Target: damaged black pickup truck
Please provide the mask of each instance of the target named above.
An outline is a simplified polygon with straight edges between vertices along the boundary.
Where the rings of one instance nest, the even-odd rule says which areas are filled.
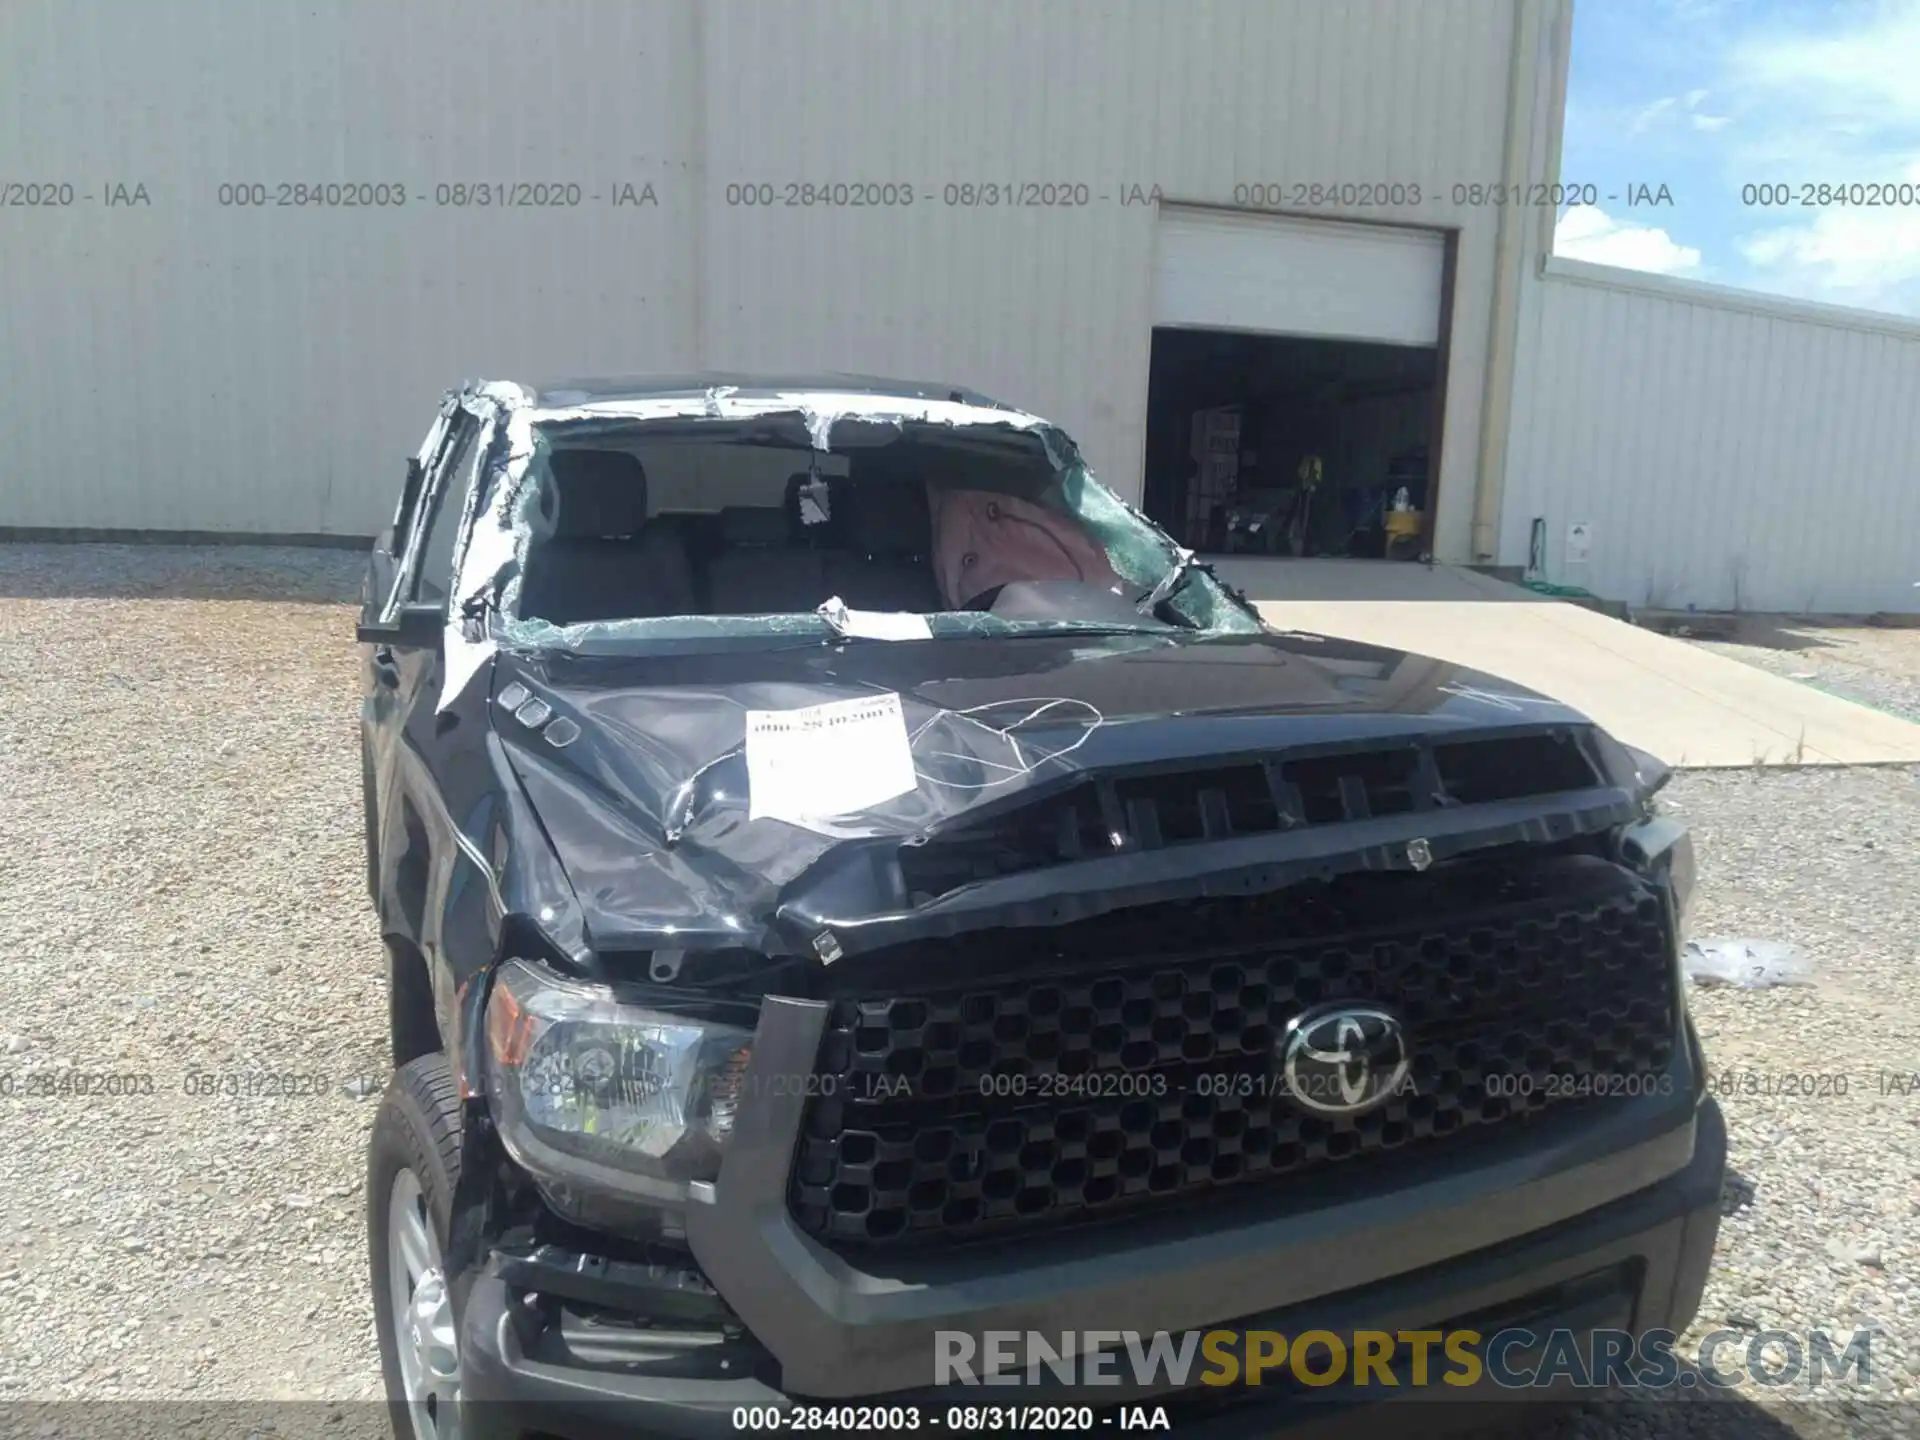
[[[1105,1427],[1153,1415],[1185,1435],[1265,1434],[1388,1394],[1431,1430],[1419,1389],[1220,1385],[1127,1363],[1156,1331],[1682,1330],[1698,1306],[1715,1236],[1725,1141],[1684,1004],[1676,941],[1694,879],[1691,842],[1653,799],[1666,771],[1568,709],[1504,681],[1418,656],[1272,629],[1193,557],[1096,481],[1060,429],[968,391],[885,382],[704,377],[687,381],[471,384],[447,396],[372,557],[361,620],[367,878],[387,946],[394,1076],[374,1125],[367,1187],[371,1274],[386,1387],[401,1436]],[[1028,1371],[1022,1337],[1035,1333],[1068,1359]]]

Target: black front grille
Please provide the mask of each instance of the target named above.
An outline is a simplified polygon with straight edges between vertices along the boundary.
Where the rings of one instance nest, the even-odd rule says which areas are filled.
[[[1229,1185],[1360,1162],[1542,1111],[1642,1092],[1668,1065],[1674,1030],[1672,945],[1660,898],[1628,873],[1599,859],[1577,858],[1516,870],[1355,877],[1272,896],[1130,909],[1053,930],[1008,931],[915,947],[912,955],[876,959],[874,988],[833,1000],[792,1182],[791,1209],[807,1230],[835,1242],[899,1243],[925,1237],[967,1238],[1094,1217]],[[1284,1026],[1305,1008],[1332,1000],[1375,1001],[1402,1019],[1412,1056],[1411,1084],[1383,1106],[1355,1119],[1310,1114],[1283,1093],[1273,1055]],[[926,977],[968,970],[1009,978],[942,984]],[[1382,925],[1381,915],[1422,916]]]

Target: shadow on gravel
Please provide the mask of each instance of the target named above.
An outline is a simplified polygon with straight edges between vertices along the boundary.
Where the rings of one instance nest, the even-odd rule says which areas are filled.
[[[1729,1167],[1723,1179],[1721,1195],[1721,1212],[1723,1216],[1733,1215],[1751,1208],[1757,1193],[1757,1185],[1752,1179]]]
[[[1719,637],[1722,642],[1764,648],[1787,653],[1833,648],[1833,643],[1821,632],[1826,628],[1860,623],[1839,618],[1765,615],[1741,616],[1733,634]]]
[[[367,562],[365,549],[296,545],[210,545],[59,543],[15,543],[0,543],[0,598],[39,600],[96,599],[236,600],[343,605],[356,605]]]

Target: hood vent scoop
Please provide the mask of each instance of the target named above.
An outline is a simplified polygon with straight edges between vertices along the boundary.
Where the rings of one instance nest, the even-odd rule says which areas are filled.
[[[1571,728],[1461,741],[1416,741],[1300,756],[1258,757],[1212,766],[1109,774],[900,849],[901,876],[916,906],[968,885],[1090,858],[1436,809],[1484,804],[1585,789],[1597,783],[1597,770]]]

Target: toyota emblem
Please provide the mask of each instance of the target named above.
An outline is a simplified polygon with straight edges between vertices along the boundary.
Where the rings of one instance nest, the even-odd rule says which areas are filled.
[[[1278,1051],[1285,1086],[1296,1102],[1313,1112],[1351,1118],[1375,1109],[1407,1088],[1411,1059],[1402,1025],[1392,1013],[1375,1005],[1335,1003],[1310,1009],[1289,1022],[1279,1042]]]

